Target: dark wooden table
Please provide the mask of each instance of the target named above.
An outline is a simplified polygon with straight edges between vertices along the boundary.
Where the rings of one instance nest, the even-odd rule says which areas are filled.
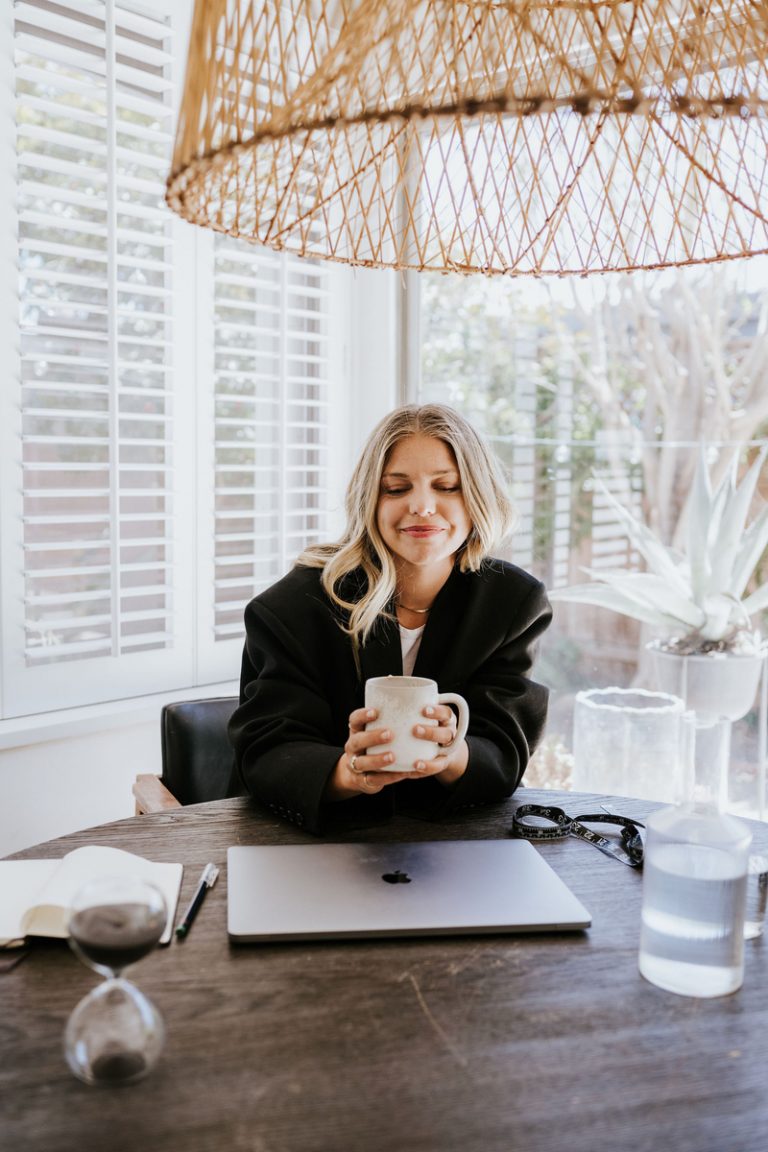
[[[96,980],[62,942],[36,941],[20,964],[0,972],[0,1149],[4,1152],[241,1152],[594,1152],[764,1152],[768,1145],[768,941],[747,942],[745,986],[729,998],[698,1000],[673,996],[642,980],[637,966],[642,875],[574,839],[541,844],[538,848],[592,912],[593,928],[578,934],[229,946],[226,933],[226,872],[209,895],[187,941],[157,951],[137,966],[132,977],[154,1000],[167,1022],[167,1048],[148,1079],[124,1088],[87,1088],[70,1075],[61,1053],[62,1033],[69,1012]],[[238,799],[127,820],[49,842],[19,856],[60,856],[73,847],[92,842],[116,845],[158,860],[180,860],[186,865],[180,903],[185,905],[207,860],[224,864],[229,844],[302,842],[306,836]],[[502,807],[475,810],[438,824],[405,819],[333,838],[377,840],[481,838],[506,835],[516,802],[559,799],[571,813],[593,809],[595,797],[526,791]],[[612,801],[615,810],[643,817],[645,801]],[[754,825],[755,846],[768,850],[768,825]]]

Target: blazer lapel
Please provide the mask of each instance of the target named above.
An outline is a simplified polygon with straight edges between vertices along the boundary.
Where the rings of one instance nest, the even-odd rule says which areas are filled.
[[[363,683],[370,678],[392,675],[402,675],[402,654],[399,631],[396,622],[381,618],[360,652],[361,678]]]
[[[359,689],[362,689],[367,679],[382,676],[402,674],[402,659],[399,632],[396,622],[380,618],[365,644],[360,650],[360,672]],[[346,576],[341,591],[343,596],[351,601],[357,599],[364,593],[366,582],[362,570],[358,569]],[[388,606],[394,613],[394,604]]]
[[[421,640],[414,669],[414,675],[436,679],[435,670],[439,668],[444,671],[441,679],[445,680],[447,671],[452,663],[450,657],[455,648],[456,637],[466,605],[466,590],[462,573],[456,566],[436,598]]]

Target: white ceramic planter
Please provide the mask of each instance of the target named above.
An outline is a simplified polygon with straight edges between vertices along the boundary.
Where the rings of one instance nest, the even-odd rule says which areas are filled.
[[[752,655],[715,653],[687,656],[666,652],[654,646],[648,645],[655,661],[657,688],[680,697],[685,701],[686,707],[699,713],[724,716],[733,721],[741,719],[751,708],[755,700],[765,654]]]

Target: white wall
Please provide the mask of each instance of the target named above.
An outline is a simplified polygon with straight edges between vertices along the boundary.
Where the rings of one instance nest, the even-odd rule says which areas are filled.
[[[161,772],[160,717],[164,703],[195,698],[238,695],[236,680],[174,692],[55,712],[0,722],[0,856],[85,828],[133,816],[135,808],[131,787],[137,774]]]
[[[109,822],[133,815],[134,807],[131,786],[137,772],[160,772],[159,712],[154,721],[118,723],[108,729],[11,748],[0,751],[0,857],[82,828]]]

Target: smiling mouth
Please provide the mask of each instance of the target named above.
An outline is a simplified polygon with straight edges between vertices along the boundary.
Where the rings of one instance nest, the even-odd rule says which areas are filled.
[[[417,538],[424,538],[439,534],[443,530],[435,527],[428,527],[410,527],[402,529],[404,533]]]

